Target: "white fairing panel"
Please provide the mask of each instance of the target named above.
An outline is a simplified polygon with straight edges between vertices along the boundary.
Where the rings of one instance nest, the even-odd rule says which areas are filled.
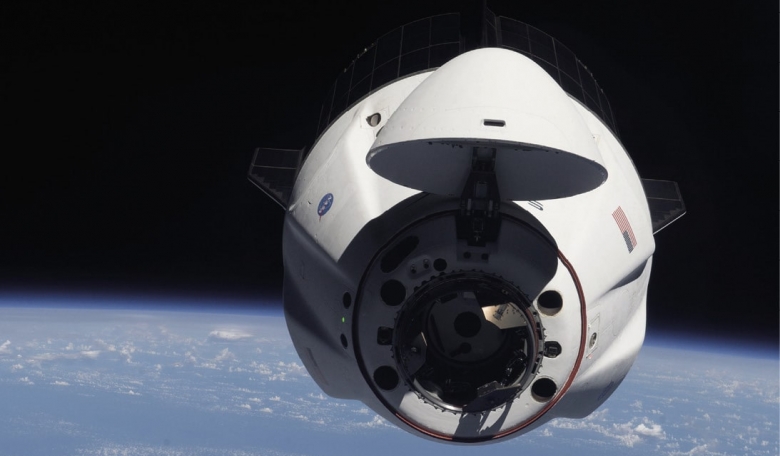
[[[607,176],[600,153],[585,122],[567,95],[547,73],[526,56],[505,49],[489,48],[466,53],[450,61],[436,71],[409,95],[378,135],[368,156],[368,163],[374,171],[394,182],[435,194],[459,196],[471,168],[471,148],[462,147],[463,143],[477,139],[482,144],[499,145],[496,164],[500,193],[503,199],[545,199],[566,197],[594,189],[603,183]]]
[[[430,73],[424,73],[401,80],[380,90],[346,112],[326,131],[314,146],[301,171],[295,186],[288,211],[333,258],[337,260],[357,233],[366,223],[382,214],[399,202],[418,192],[392,183],[370,171],[365,163],[365,156],[379,131],[403,101]],[[319,215],[318,205],[327,194],[333,195],[332,207],[325,218]],[[365,120],[374,113],[380,113],[381,122],[373,128]]]
[[[482,49],[461,55],[435,71],[407,77],[378,90],[348,110],[319,138],[300,172],[291,197],[284,229],[285,273],[285,312],[296,349],[315,381],[330,395],[360,400],[406,430],[430,439],[469,443],[486,442],[527,431],[555,417],[585,417],[607,399],[629,370],[644,338],[646,292],[654,246],[649,213],[641,183],[627,152],[596,116],[568,95],[534,62],[514,51]],[[489,202],[500,215],[500,228],[494,238],[477,244],[460,236],[466,203],[462,198],[478,149],[495,151],[495,176],[503,202]],[[454,382],[461,373],[467,381]]]

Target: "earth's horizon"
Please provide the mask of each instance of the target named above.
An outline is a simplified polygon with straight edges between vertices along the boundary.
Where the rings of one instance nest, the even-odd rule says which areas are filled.
[[[423,440],[389,424],[359,402],[326,397],[311,379],[294,351],[279,307],[250,310],[210,308],[154,310],[154,303],[136,303],[147,308],[102,309],[96,301],[78,309],[78,300],[40,303],[7,299],[0,303],[0,399],[5,413],[0,416],[0,455],[225,455],[420,454],[443,450],[442,444]],[[562,454],[575,448],[578,454],[723,454],[777,455],[780,450],[778,423],[780,388],[778,354],[773,347],[754,347],[704,338],[651,334],[625,381],[603,406],[583,420],[557,419],[525,435],[487,446],[446,446],[449,454]]]

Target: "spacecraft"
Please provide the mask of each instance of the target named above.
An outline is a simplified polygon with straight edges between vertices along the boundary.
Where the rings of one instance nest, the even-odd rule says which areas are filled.
[[[284,312],[295,349],[312,378],[331,397],[360,400],[391,423],[424,438],[462,444],[493,442],[525,433],[556,417],[585,418],[608,398],[626,376],[643,343],[646,319],[646,298],[656,234],[686,212],[676,182],[641,179],[620,140],[610,103],[586,66],[564,45],[535,27],[483,10],[475,40],[464,39],[460,14],[446,14],[418,20],[387,33],[360,53],[331,86],[321,111],[316,139],[309,149],[256,149],[247,177],[283,207]]]

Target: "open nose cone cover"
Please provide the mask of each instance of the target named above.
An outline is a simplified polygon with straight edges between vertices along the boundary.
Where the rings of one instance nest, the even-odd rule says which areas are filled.
[[[367,163],[377,174],[400,185],[435,194],[459,196],[471,170],[473,147],[495,148],[496,152],[495,169],[501,198],[505,200],[538,200],[568,197],[595,189],[607,179],[607,173],[591,133],[571,100],[548,74],[535,63],[522,55],[508,50],[489,48],[470,52],[455,58],[434,72],[407,97],[381,130],[367,157]]]

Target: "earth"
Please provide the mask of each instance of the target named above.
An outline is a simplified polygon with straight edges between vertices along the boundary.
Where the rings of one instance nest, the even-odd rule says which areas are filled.
[[[570,454],[779,455],[778,420],[780,408],[777,352],[735,347],[716,340],[648,339],[626,380],[603,406],[584,420],[557,419],[528,434],[488,446],[464,447],[426,441],[392,426],[359,402],[329,398],[318,389],[295,353],[281,311],[227,312],[216,306],[209,310],[167,310],[109,309],[114,303],[78,309],[79,303],[49,303],[56,308],[28,307],[30,303],[11,299],[0,310],[0,455],[209,455],[340,455],[348,454],[397,455],[432,454],[551,455]]]

